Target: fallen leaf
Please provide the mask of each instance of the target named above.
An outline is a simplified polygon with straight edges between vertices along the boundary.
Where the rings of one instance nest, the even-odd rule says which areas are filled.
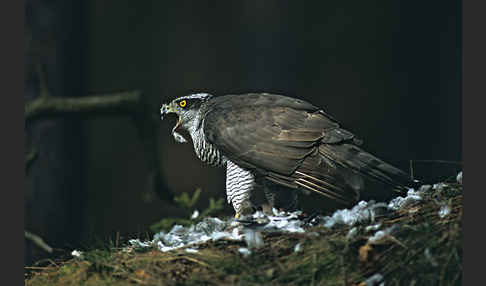
[[[369,244],[365,244],[364,246],[360,247],[359,252],[359,257],[361,262],[366,262],[369,260],[370,256],[374,254],[374,252],[373,247]]]

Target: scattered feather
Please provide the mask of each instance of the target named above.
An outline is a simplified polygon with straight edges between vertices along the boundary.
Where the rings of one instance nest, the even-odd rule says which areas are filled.
[[[240,248],[238,249],[239,253],[243,254],[244,257],[246,257],[250,255],[251,255],[252,251],[247,248]]]
[[[80,259],[83,259],[83,254],[82,252],[77,250],[73,250],[71,253],[72,256]]]
[[[301,243],[297,243],[294,248],[294,252],[296,252],[296,253],[301,251],[302,247]]]
[[[358,233],[358,229],[356,227],[352,227],[354,228],[351,228],[348,232],[346,236],[347,239],[350,240],[354,238],[357,234]]]
[[[441,190],[448,186],[446,183],[441,182],[441,183],[434,184],[432,188],[437,191],[443,191]]]
[[[252,229],[248,229],[250,228],[244,230],[244,239],[249,249],[257,249],[263,247],[264,245],[263,239],[261,233]]]
[[[129,241],[129,245],[130,243],[132,247],[139,248],[144,248],[152,246],[150,244],[150,243],[140,241],[139,239],[130,239]]]
[[[428,191],[432,190],[432,185],[427,185],[429,184],[420,186],[419,191],[419,192],[424,193],[428,192]]]
[[[422,193],[419,189],[419,191],[415,191],[414,189],[409,189],[409,190],[406,197],[402,197],[400,196],[393,199],[389,202],[388,207],[389,209],[393,210],[397,210],[404,207],[408,206],[413,203],[422,200]]]
[[[440,218],[443,218],[449,214],[450,214],[451,210],[449,205],[445,205],[441,206],[441,207],[438,213],[438,214]]]
[[[381,227],[381,223],[377,223],[377,224],[366,226],[365,229],[366,232],[377,230]]]
[[[364,201],[360,201],[358,204],[351,209],[343,209],[335,211],[331,217],[324,217],[324,226],[327,228],[331,228],[336,225],[342,225],[353,226],[358,223],[369,222],[374,222],[376,214],[376,209],[385,207],[385,205],[381,203],[375,203],[372,201],[368,202]]]
[[[195,219],[199,216],[199,211],[198,210],[194,210],[194,211],[190,218],[194,220]]]
[[[391,234],[397,230],[398,229],[398,225],[392,225],[391,227],[385,228],[387,229],[377,231],[374,235],[368,238],[368,243],[371,244],[380,244],[387,240]]]
[[[198,253],[199,251],[197,249],[193,248],[186,248],[185,251],[189,253]]]
[[[383,282],[384,276],[378,273],[377,273],[366,279],[365,284],[367,286],[382,285],[377,283]]]
[[[462,184],[463,178],[463,173],[464,172],[460,171],[457,176],[456,179],[457,183]]]

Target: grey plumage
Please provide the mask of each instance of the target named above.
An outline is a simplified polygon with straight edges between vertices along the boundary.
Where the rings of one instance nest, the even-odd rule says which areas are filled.
[[[227,161],[226,170],[227,168],[226,179],[226,188],[227,200],[229,204],[230,202],[237,213],[242,213],[244,209],[250,209],[251,205],[250,202],[251,192],[255,186],[255,177],[253,173],[240,167],[231,161]]]
[[[179,127],[186,129],[191,136],[197,156],[204,162],[217,166],[227,166],[227,190],[228,202],[232,204],[237,214],[250,205],[251,190],[261,186],[271,204],[275,200],[276,186],[285,191],[300,190],[312,191],[345,204],[356,202],[364,188],[366,180],[378,182],[395,189],[405,189],[413,183],[404,172],[386,163],[361,149],[361,141],[350,132],[341,128],[337,121],[321,109],[305,101],[279,95],[253,93],[241,95],[230,95],[215,97],[208,94],[196,94],[176,99],[160,108],[162,115],[173,112],[179,114],[179,120],[173,131],[175,137],[182,136],[176,132]]]
[[[199,130],[190,136],[193,138],[193,144],[195,152],[198,158],[202,161],[210,165],[219,167],[224,166],[227,160],[215,146],[206,140],[202,129]]]

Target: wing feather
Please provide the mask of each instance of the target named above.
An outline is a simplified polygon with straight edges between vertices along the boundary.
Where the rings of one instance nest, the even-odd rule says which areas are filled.
[[[363,186],[362,176],[369,177],[392,185],[395,177],[405,178],[403,172],[383,162],[372,155],[361,150],[358,146],[361,142],[350,132],[341,128],[336,120],[318,108],[304,101],[278,95],[266,94],[248,94],[246,95],[230,95],[213,98],[204,109],[205,116],[203,126],[206,139],[216,146],[226,157],[242,167],[254,170],[273,182],[290,188],[304,188],[344,203],[355,202],[359,197],[359,193]]]

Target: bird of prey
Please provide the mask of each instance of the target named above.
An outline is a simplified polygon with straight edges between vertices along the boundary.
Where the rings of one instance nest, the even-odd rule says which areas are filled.
[[[250,197],[253,190],[262,189],[269,204],[273,207],[280,193],[295,194],[296,190],[316,192],[330,199],[349,205],[358,201],[360,194],[365,188],[365,180],[383,183],[391,189],[405,190],[414,183],[406,173],[364,151],[360,146],[362,142],[350,132],[342,128],[339,123],[322,109],[302,100],[276,94],[262,93],[216,96],[205,93],[196,93],[177,98],[161,107],[161,120],[168,113],[178,114],[178,122],[171,132],[177,141],[183,143],[188,141],[177,131],[182,128],[190,134],[197,157],[205,163],[226,168],[226,189],[227,201],[234,207],[236,217],[250,213],[253,207]]]

